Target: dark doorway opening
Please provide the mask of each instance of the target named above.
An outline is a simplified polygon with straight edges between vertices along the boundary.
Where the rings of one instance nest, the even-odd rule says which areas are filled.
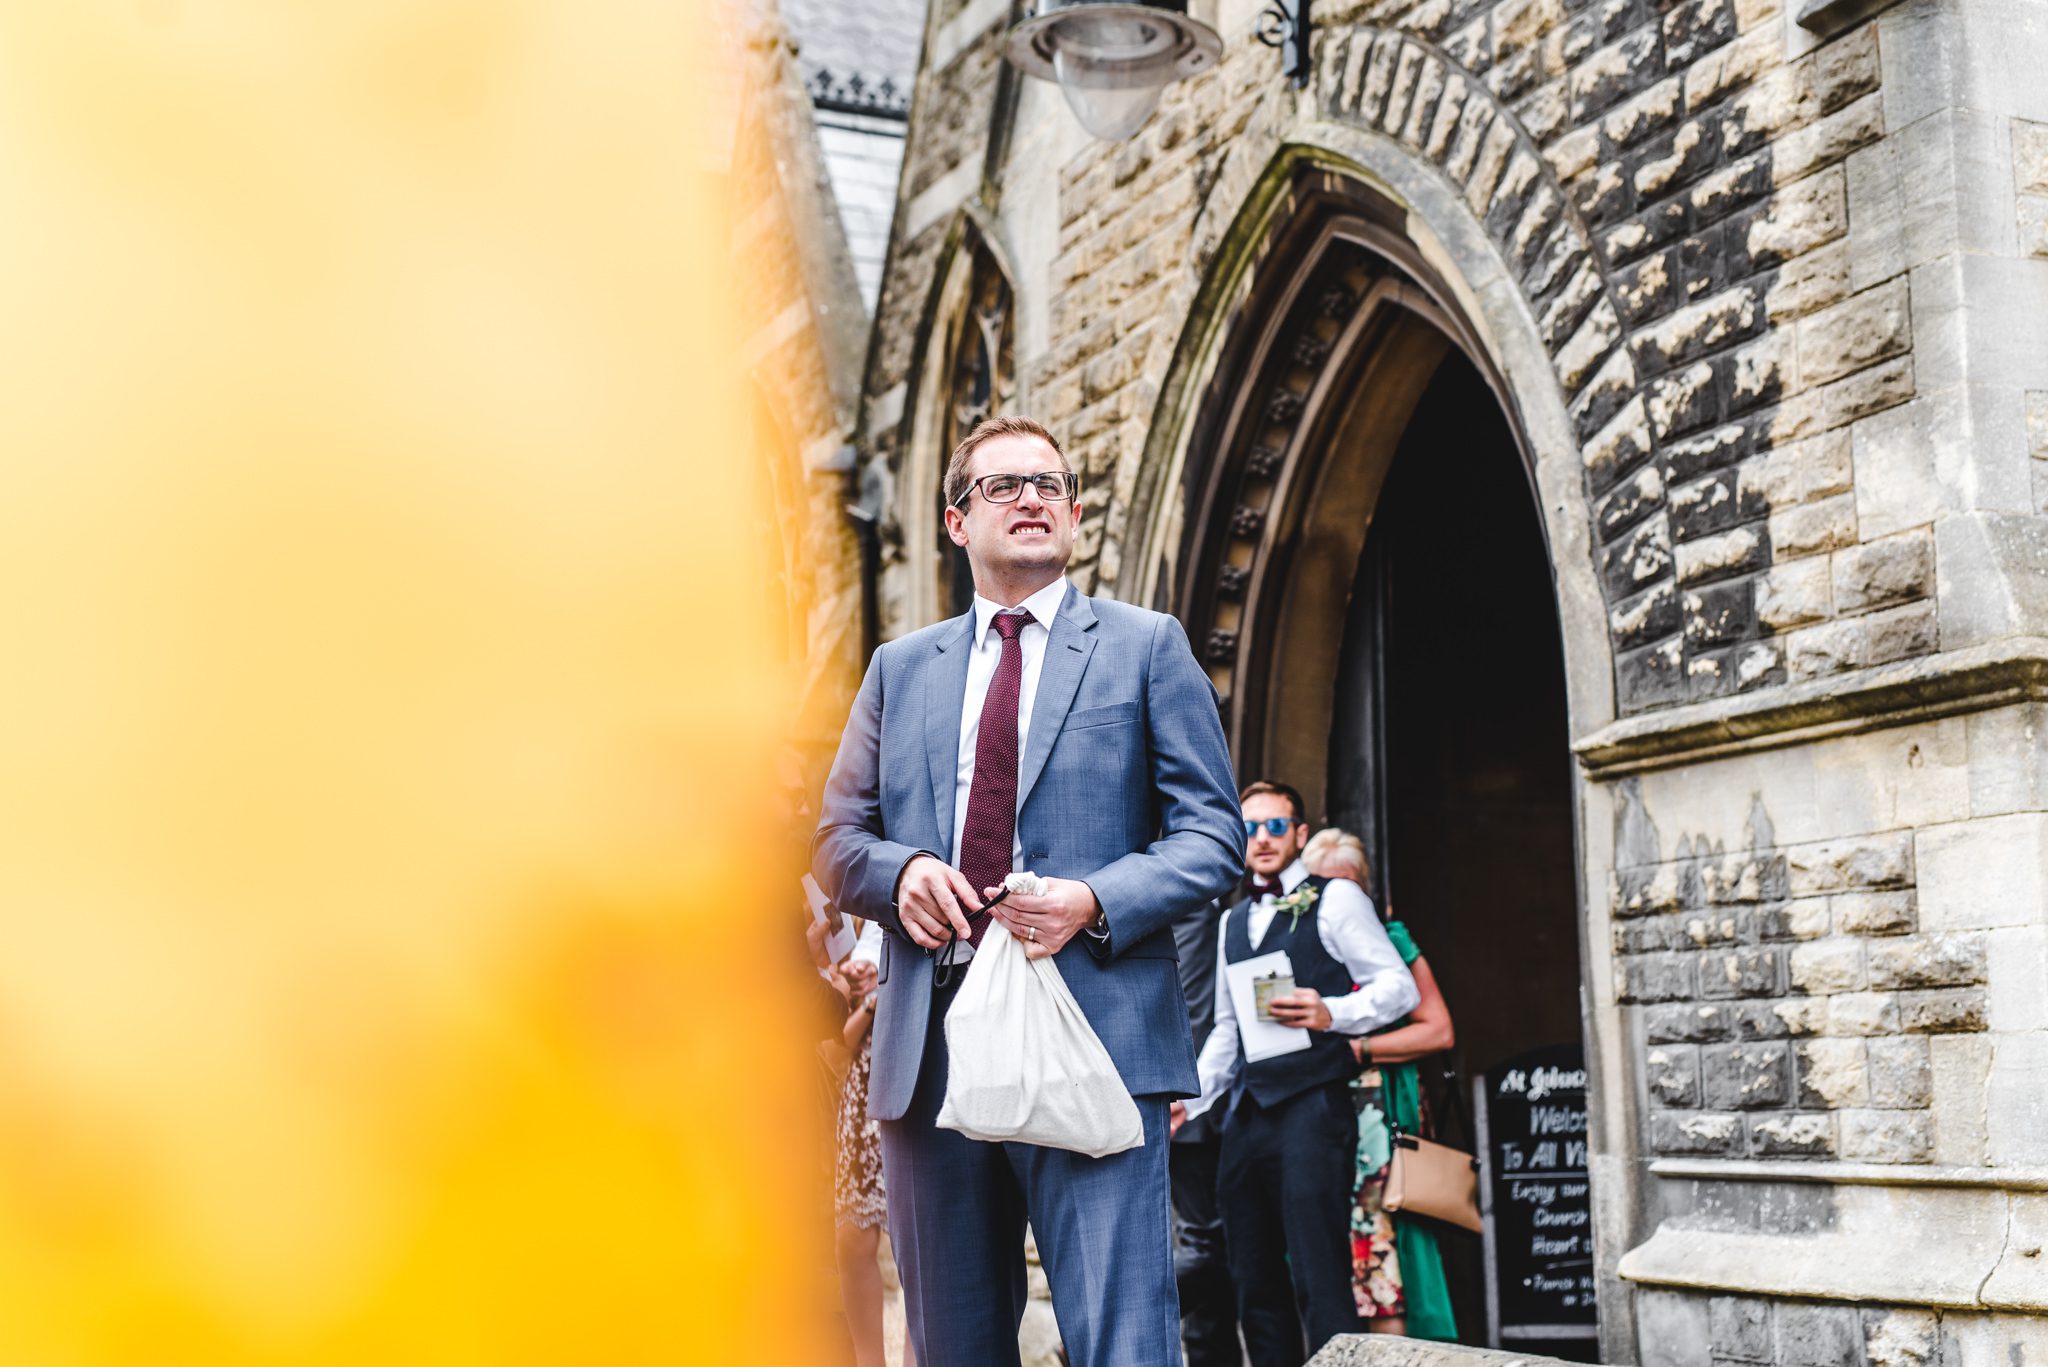
[[[1493,390],[1461,353],[1452,352],[1438,369],[1406,427],[1373,512],[1351,597],[1333,702],[1328,798],[1330,820],[1363,836],[1373,860],[1373,896],[1409,927],[1442,987],[1456,1025],[1458,1073],[1466,1081],[1533,1047],[1582,1040],[1567,697],[1556,599],[1537,504],[1514,436]],[[1483,1261],[1477,1239],[1455,1237],[1443,1245],[1462,1336],[1483,1343],[1486,1331]],[[1432,1093],[1439,1127],[1457,1133],[1448,1087]],[[1578,1344],[1519,1345],[1568,1356]]]

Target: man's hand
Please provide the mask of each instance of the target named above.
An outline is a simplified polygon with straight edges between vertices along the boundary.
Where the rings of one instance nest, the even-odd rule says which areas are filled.
[[[896,904],[902,926],[914,943],[929,951],[956,937],[964,939],[971,933],[966,914],[980,909],[981,901],[964,875],[929,854],[919,854],[906,863],[897,885]]]
[[[1175,1100],[1170,1103],[1169,1122],[1169,1138],[1176,1136],[1180,1129],[1187,1123],[1187,1113],[1185,1101]]]
[[[1270,1011],[1276,1022],[1291,1027],[1320,1031],[1330,1029],[1333,1022],[1331,1012],[1318,991],[1312,988],[1298,987],[1291,995],[1270,998]]]
[[[1048,878],[1046,892],[1034,896],[1012,893],[993,913],[1024,946],[1028,958],[1038,959],[1057,952],[1076,934],[1095,920],[1101,911],[1091,887],[1078,880]],[[1001,889],[987,888],[984,898],[993,898]]]
[[[840,968],[848,984],[851,996],[864,997],[872,993],[877,984],[878,966],[869,960],[849,958]]]

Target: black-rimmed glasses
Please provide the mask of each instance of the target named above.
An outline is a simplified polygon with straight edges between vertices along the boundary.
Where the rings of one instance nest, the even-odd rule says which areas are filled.
[[[1078,477],[1071,472],[1053,471],[1029,475],[1010,473],[989,474],[972,481],[954,501],[955,508],[965,504],[976,489],[980,490],[985,501],[994,504],[1004,504],[1016,501],[1020,497],[1027,482],[1033,486],[1041,500],[1048,502],[1069,501],[1077,495]]]

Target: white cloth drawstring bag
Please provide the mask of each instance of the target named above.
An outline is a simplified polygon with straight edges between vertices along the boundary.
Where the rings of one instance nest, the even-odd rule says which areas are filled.
[[[1093,1030],[1050,956],[1033,961],[1000,921],[987,928],[945,1021],[950,1073],[937,1124],[981,1141],[1031,1143],[1101,1157],[1144,1145],[1142,1119],[1103,1044]]]

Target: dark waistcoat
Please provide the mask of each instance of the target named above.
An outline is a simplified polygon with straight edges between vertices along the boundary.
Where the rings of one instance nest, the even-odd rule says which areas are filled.
[[[1348,994],[1354,987],[1349,971],[1323,947],[1318,929],[1321,895],[1329,880],[1312,874],[1296,888],[1315,887],[1319,900],[1290,925],[1290,913],[1276,910],[1263,941],[1254,948],[1249,935],[1250,899],[1233,906],[1225,933],[1225,957],[1230,964],[1275,951],[1287,952],[1297,987],[1311,987],[1327,999]],[[1246,1062],[1241,1038],[1239,1045],[1240,1068],[1234,1091],[1248,1092],[1261,1106],[1269,1108],[1310,1089],[1354,1076],[1358,1070],[1348,1036],[1331,1031],[1310,1031],[1311,1047],[1257,1062]]]

